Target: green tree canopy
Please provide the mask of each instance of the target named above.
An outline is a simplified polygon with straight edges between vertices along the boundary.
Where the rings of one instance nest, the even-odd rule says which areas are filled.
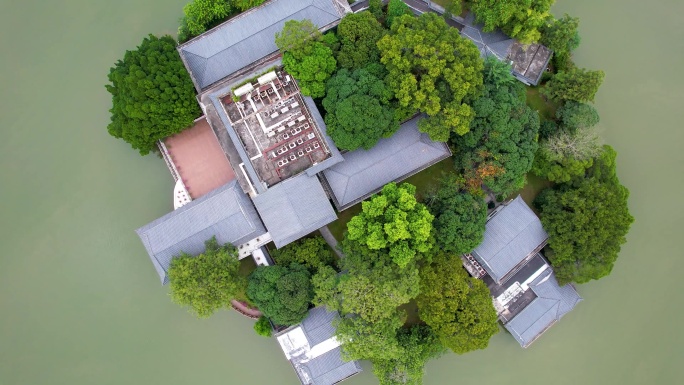
[[[200,318],[207,318],[220,308],[229,307],[232,299],[243,297],[247,283],[245,278],[239,274],[238,250],[230,244],[219,246],[214,237],[205,243],[206,247],[205,252],[195,257],[187,254],[182,254],[172,260],[168,273],[170,283],[171,297],[174,302],[182,306],[188,306],[190,311]]]
[[[538,150],[534,160],[531,172],[538,176],[555,183],[563,183],[571,181],[573,178],[584,175],[587,169],[593,165],[594,158],[584,159],[577,159],[570,156],[556,156],[542,147]]]
[[[247,296],[253,301],[266,317],[270,318],[275,324],[288,326],[301,322],[306,316],[310,302],[313,297],[309,271],[302,265],[294,263],[288,267],[282,266],[260,266],[250,275],[247,290]]]
[[[544,25],[545,21],[550,15],[549,11],[551,6],[556,0],[468,0],[467,2],[470,10],[475,14],[478,21],[484,24],[484,31],[492,31],[498,28],[502,29],[508,35],[524,43],[532,43],[540,40],[541,36],[540,30]]]
[[[379,62],[380,54],[377,44],[378,40],[387,32],[385,30],[375,17],[369,12],[364,11],[359,13],[351,13],[346,15],[341,21],[337,28],[337,32],[341,45],[337,58],[339,66],[343,68],[354,69],[361,68],[371,63]]]
[[[382,0],[369,0],[369,5],[368,10],[378,21],[382,21],[384,18],[383,6]]]
[[[301,20],[290,20],[285,23],[283,29],[275,34],[275,43],[281,52],[288,52],[299,58],[299,57],[307,55],[307,48],[312,42],[317,41],[321,38],[321,34],[317,26],[309,19]]]
[[[394,107],[391,102],[392,92],[385,84],[382,78],[384,71],[381,64],[373,64],[352,72],[346,69],[341,69],[328,81],[327,86],[326,96],[323,100],[323,105],[327,112],[326,117],[327,132],[339,148],[353,150],[361,147],[367,149],[372,148],[380,138],[389,136],[395,132],[399,127]]]
[[[179,40],[185,40],[193,36],[196,36],[204,32],[215,22],[223,19],[230,15],[232,11],[231,1],[225,0],[193,0],[183,7],[184,16],[181,22],[181,26],[179,29]]]
[[[235,7],[241,11],[245,11],[260,5],[266,1],[267,0],[230,0],[230,1],[233,5]]]
[[[542,37],[540,42],[554,51],[552,59],[557,70],[563,71],[567,70],[571,54],[579,45],[581,41],[578,31],[579,23],[579,18],[572,17],[566,14],[562,18],[558,19],[553,18],[549,18],[547,22],[542,29]]]
[[[488,59],[485,68],[485,85],[483,94],[472,103],[476,117],[472,120],[470,132],[462,136],[453,135],[452,139],[455,149],[454,155],[457,167],[463,172],[469,190],[478,190],[483,183],[497,194],[506,195],[523,187],[526,173],[530,170],[538,147],[537,139],[539,127],[539,114],[527,106],[525,100],[525,90],[522,84],[513,80],[510,71],[491,70],[490,67],[508,66],[493,59]]]
[[[451,131],[463,136],[468,131],[470,123],[474,115],[473,109],[462,101],[467,98],[474,96],[479,90],[482,84],[482,72],[483,66],[479,50],[470,40],[461,37],[457,29],[449,27],[442,18],[433,13],[428,12],[416,17],[405,15],[398,18],[392,23],[391,32],[378,41],[382,62],[388,70],[387,83],[399,101],[400,106],[426,113],[429,117],[421,120],[419,124],[421,131],[428,133],[431,139],[438,141],[448,141]]]
[[[560,101],[593,102],[596,93],[604,80],[605,75],[603,71],[592,71],[580,68],[572,68],[566,71],[560,71],[551,79],[541,91],[545,96],[555,101]]]
[[[436,192],[428,198],[428,207],[435,217],[433,222],[436,242],[440,250],[460,255],[471,251],[480,244],[483,240],[487,215],[487,206],[481,194],[476,195],[463,190],[464,182],[458,176],[450,175],[442,180]]]
[[[403,353],[397,358],[388,360],[373,360],[373,370],[381,385],[422,385],[425,364],[431,359],[439,356],[444,353],[445,349],[430,327],[423,325],[417,325],[407,329],[400,329],[397,335],[397,340]]]
[[[308,268],[310,272],[314,273],[324,266],[336,266],[336,258],[330,250],[322,237],[317,236],[312,238],[304,238],[290,244],[280,249],[271,251],[272,257],[278,265],[288,266],[292,263],[298,263],[303,265]]]
[[[273,331],[270,323],[267,317],[263,316],[261,316],[255,323],[253,327],[256,333],[261,336],[267,337],[271,337]]]
[[[110,71],[108,77],[110,84],[106,84],[107,91],[112,94],[111,122],[107,125],[110,135],[124,140],[143,155],[148,154],[156,145],[157,141],[179,132],[192,125],[194,119],[202,114],[196,100],[194,87],[176,49],[176,42],[169,35],[159,38],[150,34],[135,51],[126,51],[123,60],[119,60]]]
[[[594,107],[588,104],[571,101],[568,101],[561,106],[556,112],[556,116],[561,125],[562,129],[568,133],[572,133],[579,128],[589,128],[594,126],[599,123],[600,119],[598,112]]]
[[[414,16],[413,14],[408,6],[401,0],[389,0],[387,7],[386,26],[391,28],[392,23],[398,18],[404,15]]]
[[[341,342],[343,358],[347,360],[372,360],[370,361],[396,359],[403,353],[403,351],[397,339],[397,333],[403,324],[406,315],[397,311],[390,316],[377,322],[370,322],[360,317],[351,315],[343,317],[337,324],[336,337]]]
[[[399,185],[395,183],[389,183],[383,187],[381,193],[362,203],[362,212],[351,219],[347,224],[348,230],[347,237],[374,250],[386,249],[394,262],[401,267],[405,267],[422,253],[428,252],[433,247],[432,226],[433,217],[424,205],[416,201],[415,195],[416,187],[407,183]]]
[[[596,159],[585,175],[575,178],[571,183],[561,184],[551,189],[544,190],[534,202],[541,212],[541,221],[549,236],[548,246],[550,250],[546,254],[554,268],[559,283],[563,284],[573,281],[581,284],[610,274],[626,235],[634,219],[629,212],[627,201],[629,194],[628,190],[619,183],[615,170],[616,151],[606,145],[602,155]]]
[[[486,348],[491,337],[499,331],[497,314],[493,306],[490,292],[484,281],[470,277],[464,269],[458,256],[440,252],[433,257],[432,263],[422,268],[420,273],[421,283],[421,292],[417,299],[420,317],[425,323],[431,327],[444,345],[456,353],[461,354],[474,350]]]

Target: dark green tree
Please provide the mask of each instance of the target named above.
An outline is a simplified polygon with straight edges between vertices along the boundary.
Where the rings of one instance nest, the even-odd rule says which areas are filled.
[[[387,137],[394,133],[399,127],[394,107],[392,103],[392,92],[385,84],[382,79],[383,70],[381,64],[373,64],[368,67],[351,72],[346,69],[341,69],[328,81],[327,86],[326,96],[323,100],[323,105],[327,112],[326,117],[327,132],[339,148],[353,150],[361,147],[368,149],[374,146],[381,137]]]
[[[579,18],[572,17],[566,14],[560,19],[549,18],[549,22],[546,23],[542,29],[542,37],[540,42],[554,51],[552,60],[557,71],[566,71],[569,67],[569,63],[571,54],[579,45],[581,41],[578,31],[579,23]]]
[[[317,236],[312,238],[304,238],[290,244],[280,249],[271,251],[272,256],[277,265],[288,266],[292,263],[298,263],[303,265],[308,268],[310,272],[314,273],[323,266],[336,266],[336,258],[330,250],[322,237]]]
[[[474,350],[486,348],[491,337],[499,331],[497,314],[493,306],[490,292],[484,281],[470,277],[464,269],[458,256],[442,252],[438,252],[433,258],[432,263],[423,267],[420,272],[421,284],[421,292],[416,301],[419,308],[420,318],[431,327],[442,343],[457,354],[461,354]]]
[[[232,299],[243,297],[247,283],[244,277],[239,274],[238,250],[230,244],[219,246],[214,237],[205,243],[206,247],[205,252],[195,257],[185,254],[175,257],[171,262],[168,274],[170,283],[171,297],[174,302],[182,306],[188,306],[191,313],[195,314],[200,318],[207,318],[220,308],[229,307]]]
[[[364,11],[359,13],[352,13],[345,16],[338,25],[337,32],[341,43],[341,47],[337,57],[338,65],[343,68],[354,69],[361,68],[371,63],[379,62],[380,54],[377,43],[386,32],[382,26],[373,15],[369,12]]]
[[[378,21],[382,21],[384,18],[383,6],[382,0],[369,0],[369,6],[368,10]]]
[[[428,207],[435,217],[433,224],[435,235],[436,243],[440,250],[460,255],[471,251],[480,244],[483,240],[487,215],[487,206],[481,194],[475,195],[464,190],[464,182],[458,176],[450,175],[442,180],[437,191],[428,198]]]
[[[181,22],[181,26],[179,29],[179,40],[183,41],[203,33],[214,23],[225,18],[231,14],[232,10],[231,1],[225,0],[193,0],[183,7],[184,16]]]
[[[391,33],[379,40],[378,44],[381,54],[381,61],[388,70],[387,82],[402,107],[427,113],[428,117],[420,121],[419,126],[422,131],[428,133],[431,139],[438,141],[448,141],[451,131],[463,136],[468,131],[474,114],[472,108],[463,100],[474,96],[481,88],[483,66],[479,50],[470,40],[461,37],[457,29],[450,27],[441,17],[429,12],[417,17],[405,15],[398,18],[392,24]]]
[[[412,261],[419,258],[420,254],[429,252],[434,243],[432,235],[432,223],[433,217],[424,205],[416,201],[415,195],[416,187],[407,183],[399,185],[395,183],[389,183],[383,187],[381,193],[362,203],[362,212],[351,219],[347,224],[348,232],[346,237],[366,246],[372,250],[386,249],[394,262],[401,267],[405,267]]]
[[[179,132],[193,124],[194,119],[200,116],[201,112],[196,100],[194,87],[176,49],[176,42],[169,35],[159,38],[150,34],[135,51],[126,51],[123,60],[119,60],[109,73],[108,78],[110,83],[105,86],[108,92],[112,94],[111,123],[107,126],[110,135],[124,140],[143,155],[148,154],[156,145],[157,141]]]
[[[594,126],[599,123],[600,119],[598,112],[594,107],[588,104],[571,101],[568,101],[561,106],[556,112],[556,116],[561,125],[562,129],[568,133],[572,133],[579,128],[589,128]]]
[[[310,303],[313,297],[309,271],[304,266],[295,263],[288,267],[282,266],[260,266],[250,275],[247,290],[247,295],[266,317],[270,318],[275,324],[288,326],[299,323],[305,318]]]
[[[615,171],[616,152],[610,146],[606,146],[600,157],[594,160],[593,164],[583,176],[575,178],[569,183],[561,184],[543,191],[535,200],[535,204],[540,210],[542,223],[549,236],[547,256],[552,264],[560,285],[570,282],[583,283],[609,275],[619,254],[621,245],[626,242],[626,235],[634,219],[629,212],[628,203],[629,191],[620,184]]]
[[[468,0],[467,2],[470,10],[475,14],[478,21],[484,24],[484,31],[492,31],[498,28],[502,29],[508,35],[524,43],[530,43],[538,41],[541,37],[540,29],[544,26],[545,21],[550,15],[549,11],[551,6],[556,0]]]
[[[370,322],[360,317],[352,315],[343,317],[337,324],[336,337],[341,342],[343,357],[347,360],[387,360],[399,358],[403,352],[397,337],[397,333],[403,324],[406,315],[397,311],[390,316],[377,322]]]
[[[422,380],[424,372],[424,366],[430,359],[438,357],[444,353],[445,349],[431,328],[425,325],[416,325],[408,329],[400,329],[396,336],[400,347],[403,352],[400,356],[394,359],[386,360],[373,360],[373,370],[381,385],[422,385]]]
[[[272,335],[272,331],[273,331],[270,323],[267,317],[261,316],[255,323],[253,328],[258,335],[265,337],[271,337]]]
[[[401,0],[389,0],[387,7],[386,26],[390,28],[394,20],[404,15],[408,15],[413,16],[413,15],[409,7]]]
[[[275,43],[281,52],[288,52],[298,57],[306,54],[307,47],[311,45],[312,42],[320,40],[321,34],[318,28],[311,20],[304,19],[302,20],[290,20],[285,23],[283,29],[275,34]]]
[[[476,115],[470,126],[470,132],[462,136],[452,134],[452,142],[455,148],[454,158],[457,166],[466,178],[467,190],[477,191],[483,183],[497,194],[507,195],[523,187],[526,173],[530,170],[538,147],[537,139],[539,127],[539,114],[527,106],[525,100],[525,89],[521,83],[509,80],[512,76],[509,71],[490,70],[490,67],[508,66],[493,59],[488,59],[485,66],[485,85],[483,94],[472,103]]]
[[[562,102],[568,101],[585,102],[593,102],[596,93],[604,80],[605,75],[603,71],[594,71],[578,68],[572,68],[567,71],[558,72],[546,85],[541,91],[545,96],[555,101]]]

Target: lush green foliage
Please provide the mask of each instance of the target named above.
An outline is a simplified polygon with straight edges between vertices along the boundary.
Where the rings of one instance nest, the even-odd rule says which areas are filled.
[[[464,269],[460,258],[455,255],[439,252],[433,258],[432,264],[423,267],[420,272],[421,284],[421,292],[417,299],[421,319],[432,328],[442,343],[456,353],[461,354],[474,350],[486,348],[491,337],[498,332],[498,318],[492,303],[491,295],[484,281],[470,277]]]
[[[271,337],[272,335],[272,331],[273,331],[270,323],[267,317],[263,316],[261,316],[255,323],[253,328],[258,335],[266,337]]]
[[[452,141],[456,150],[454,154],[457,166],[462,170],[469,190],[478,190],[483,183],[497,194],[506,195],[523,187],[526,173],[530,170],[538,147],[537,140],[539,125],[539,115],[526,105],[524,85],[512,79],[510,70],[490,69],[490,67],[507,67],[507,65],[490,58],[486,63],[484,93],[472,103],[475,113],[470,132],[462,136],[452,135]]]
[[[383,360],[389,360],[399,358],[403,352],[397,338],[397,333],[404,321],[404,315],[399,312],[394,312],[391,316],[376,322],[370,322],[360,317],[351,315],[342,318],[337,325],[336,338],[341,342],[343,357],[348,360],[362,360],[367,359],[372,361]]]
[[[372,250],[386,249],[394,262],[401,267],[404,267],[417,258],[419,254],[428,252],[433,247],[432,228],[433,217],[424,205],[416,201],[415,194],[415,186],[405,183],[401,185],[391,183],[384,186],[381,193],[362,203],[362,212],[348,222],[348,238],[365,245]]]
[[[406,15],[397,18],[392,24],[391,33],[379,40],[378,44],[381,54],[381,60],[389,72],[387,79],[388,86],[393,90],[401,106],[426,113],[428,117],[420,121],[420,130],[430,135],[431,139],[438,141],[448,141],[451,131],[463,136],[468,130],[475,111],[462,101],[477,94],[481,86],[483,66],[479,51],[471,41],[461,37],[457,29],[448,26],[444,20],[435,14],[429,12],[417,17]]]
[[[266,1],[267,0],[230,0],[234,7],[240,10],[241,11],[245,11],[260,5]]]
[[[573,281],[579,283],[603,277],[610,273],[619,253],[621,244],[627,241],[625,237],[634,219],[630,214],[627,203],[629,191],[619,183],[615,170],[616,152],[607,145],[601,156],[596,159],[585,175],[576,178],[570,183],[560,185],[542,192],[534,202],[541,211],[541,221],[549,236],[548,244],[550,251],[546,253],[561,284]]]
[[[250,275],[247,290],[248,297],[253,301],[266,317],[270,318],[275,323],[279,325],[291,325],[301,322],[307,314],[309,304],[313,296],[309,271],[302,265],[292,263],[289,267],[281,266],[260,266]]]
[[[171,297],[174,302],[182,306],[188,306],[190,311],[200,318],[207,318],[217,310],[224,307],[229,307],[231,300],[243,294],[247,283],[244,277],[240,276],[238,272],[239,268],[238,253],[236,248],[229,244],[220,247],[214,237],[205,243],[206,249],[204,253],[195,257],[185,254],[180,255],[172,260],[168,273],[170,283]]]
[[[578,68],[572,68],[567,71],[558,72],[546,85],[541,92],[550,99],[557,101],[567,101],[588,102],[593,101],[596,93],[604,80],[605,75],[603,71],[594,71]]]
[[[550,15],[549,11],[551,6],[556,0],[468,0],[469,8],[475,14],[478,21],[484,24],[484,31],[492,31],[497,28],[501,28],[508,35],[524,43],[538,42],[541,37],[540,29],[544,26],[545,21]]]
[[[397,339],[402,352],[400,356],[394,359],[386,360],[373,360],[373,370],[381,385],[421,385],[424,371],[424,366],[431,358],[435,358],[444,353],[445,349],[441,344],[438,337],[434,334],[430,327],[423,325],[417,325],[407,329],[400,329],[397,335]]]
[[[471,251],[481,243],[483,239],[487,214],[487,206],[482,197],[463,190],[463,181],[455,176],[449,176],[444,179],[437,190],[428,200],[428,207],[435,217],[433,222],[436,242],[440,250],[457,254],[463,254]]]
[[[402,15],[406,15],[413,16],[413,14],[408,6],[401,0],[389,0],[387,7],[386,24],[387,27],[391,27],[394,20],[402,16]]]
[[[381,64],[373,64],[368,67],[351,72],[346,69],[339,70],[327,83],[327,95],[323,101],[323,105],[327,112],[325,119],[328,133],[338,147],[343,149],[352,150],[362,147],[368,149],[374,146],[380,138],[390,136],[400,127],[395,115],[395,110],[391,102],[392,93],[382,80],[383,70]]]
[[[384,17],[383,7],[384,7],[382,0],[369,0],[369,6],[368,11],[379,21],[381,21]]]
[[[176,43],[172,37],[166,36],[159,38],[149,35],[136,50],[126,52],[123,60],[119,60],[109,73],[108,78],[111,84],[107,84],[106,88],[112,95],[111,123],[107,126],[110,135],[124,140],[143,155],[148,154],[156,145],[157,141],[179,132],[191,125],[201,112],[195,98],[195,91],[191,80],[176,50]]]
[[[337,55],[337,59],[339,66],[343,68],[356,69],[361,68],[371,63],[379,62],[380,54],[379,50],[377,46],[377,41],[385,34],[385,30],[373,15],[369,12],[352,13],[345,16],[341,21],[337,29],[337,33],[341,43],[340,51]]]
[[[557,71],[566,71],[569,67],[571,54],[579,45],[581,40],[578,32],[579,22],[579,18],[573,18],[566,14],[560,19],[549,18],[550,22],[547,23],[542,30],[542,37],[540,42],[554,51],[552,60]]]
[[[209,26],[216,21],[227,17],[232,11],[231,2],[226,0],[194,0],[183,7],[184,17],[181,22],[181,26],[179,29],[179,39],[184,40],[193,36],[196,36],[206,31]]]
[[[593,158],[587,159],[576,159],[572,157],[558,157],[542,148],[540,148],[536,154],[531,172],[538,176],[555,183],[564,183],[569,181],[576,177],[584,175],[585,171],[593,165]]]
[[[317,26],[316,26],[311,20],[306,19],[302,20],[290,20],[285,23],[283,29],[275,34],[275,42],[280,51],[285,52],[289,52],[297,57],[305,55],[307,48],[312,42],[317,41],[321,38],[321,34]]]
[[[589,128],[594,126],[599,123],[600,118],[596,109],[592,106],[588,104],[571,101],[568,101],[556,111],[556,116],[561,125],[562,129],[567,132],[571,133],[580,128]]]
[[[330,250],[322,237],[317,236],[312,238],[304,238],[290,244],[280,249],[271,251],[272,256],[278,265],[288,266],[292,263],[298,263],[308,268],[311,273],[315,272],[323,266],[336,266],[336,258]]]

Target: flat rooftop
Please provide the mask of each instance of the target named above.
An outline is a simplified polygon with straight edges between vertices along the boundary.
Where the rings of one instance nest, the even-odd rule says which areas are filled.
[[[206,119],[202,117],[190,128],[164,139],[164,144],[179,175],[187,191],[193,199],[197,199],[235,179],[235,174],[219,143],[217,138]]]
[[[332,154],[324,135],[301,95],[294,79],[283,71],[273,71],[261,76],[259,80],[240,86],[234,91],[220,97],[225,112],[261,182],[270,187],[330,158]],[[234,100],[235,91],[239,94],[239,100]]]

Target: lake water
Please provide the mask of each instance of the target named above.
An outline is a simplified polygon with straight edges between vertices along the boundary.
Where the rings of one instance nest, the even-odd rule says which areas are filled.
[[[110,98],[104,87],[109,67],[148,33],[174,33],[185,0],[113,1],[68,0],[60,2],[30,0],[4,3],[0,19],[0,45],[4,59],[0,63],[0,199],[0,385],[180,384],[298,384],[297,378],[274,341],[255,336],[249,320],[226,310],[205,321],[198,321],[170,301],[133,230],[171,210],[172,180],[162,161],[152,156],[141,158],[124,143],[108,136]],[[650,2],[631,0],[561,0],[554,10],[580,16],[583,41],[575,59],[581,66],[604,69],[608,76],[595,102],[602,116],[601,128],[608,143],[617,148],[620,180],[631,189],[630,207],[636,221],[611,277],[578,287],[586,300],[526,351],[504,332],[494,337],[489,349],[461,356],[449,355],[428,364],[425,385],[452,384],[675,384],[684,374],[683,306],[679,294],[683,292],[680,246],[684,212],[679,199],[684,189],[684,129],[684,2],[677,0]],[[367,364],[365,373],[347,382],[351,385],[377,384]]]

